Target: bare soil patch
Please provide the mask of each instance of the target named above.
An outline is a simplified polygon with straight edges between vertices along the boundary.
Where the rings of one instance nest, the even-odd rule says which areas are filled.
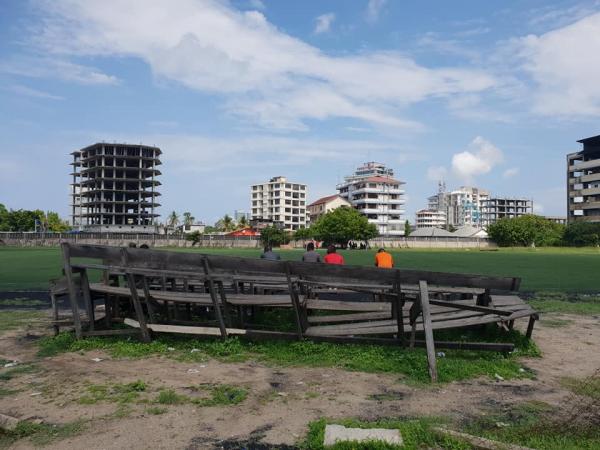
[[[272,367],[253,362],[227,363],[210,360],[204,363],[181,362],[165,357],[153,357],[133,360],[115,359],[103,352],[69,353],[38,360],[35,340],[48,331],[33,328],[12,330],[0,335],[0,359],[19,362],[18,366],[30,365],[32,369],[16,375],[1,385],[11,393],[0,395],[0,412],[22,419],[38,420],[51,424],[63,424],[83,420],[86,424],[84,432],[49,444],[48,448],[75,449],[166,448],[291,448],[306,434],[308,422],[322,417],[339,418],[354,417],[369,421],[389,417],[448,416],[459,422],[468,416],[531,400],[558,406],[570,393],[561,381],[565,377],[581,378],[592,375],[600,364],[597,351],[600,345],[600,317],[547,314],[545,318],[562,319],[561,326],[547,326],[539,322],[533,337],[544,354],[541,358],[522,358],[522,364],[536,373],[535,379],[505,380],[477,379],[428,387],[413,386],[402,383],[398,375],[352,372],[336,369]],[[154,401],[161,390],[171,390],[178,395],[191,397],[198,385],[234,385],[246,390],[248,396],[241,403],[233,405],[200,406],[192,403],[158,404]],[[103,399],[91,404],[82,401],[92,387],[122,385],[139,381],[145,382],[144,391],[123,402]],[[25,438],[12,445],[16,449],[34,448],[34,444]]]

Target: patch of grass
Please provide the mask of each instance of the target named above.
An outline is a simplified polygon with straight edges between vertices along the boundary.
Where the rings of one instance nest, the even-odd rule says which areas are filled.
[[[573,321],[565,319],[557,318],[550,318],[546,319],[543,319],[539,322],[544,326],[552,328],[559,328],[564,327],[569,325],[574,322]]]
[[[321,395],[317,392],[313,391],[309,391],[305,393],[305,398],[308,399],[312,399],[317,398]]]
[[[40,372],[42,370],[37,366],[33,364],[21,364],[8,369],[4,370],[0,373],[0,380],[5,381],[11,380],[19,375],[24,374]]]
[[[50,424],[38,424],[28,421],[21,421],[13,431],[4,431],[0,430],[0,448],[7,448],[17,441],[27,438],[36,446],[43,446],[58,441],[66,439],[79,434],[85,430],[86,424],[84,421],[77,421],[69,423],[52,425]]]
[[[38,299],[33,299],[26,297],[17,297],[19,298],[7,299],[0,299],[0,306],[26,306],[30,307],[43,306],[48,305],[48,303]]]
[[[141,380],[138,380],[134,382],[126,384],[106,384],[108,385],[95,384],[89,385],[86,389],[87,393],[78,399],[78,403],[86,405],[92,405],[101,402],[107,402],[125,404],[133,402],[138,400],[140,392],[144,392],[147,388],[146,383]]]
[[[160,390],[156,399],[156,403],[167,405],[177,405],[186,403],[190,401],[188,397],[183,395],[178,394],[174,391],[170,389]]]
[[[571,377],[565,377],[560,380],[562,386],[563,386],[570,390],[575,394],[590,397],[594,399],[600,400],[600,377],[592,377],[584,379],[579,379]]]
[[[165,407],[152,406],[147,408],[146,409],[146,413],[153,415],[160,415],[164,414],[168,412],[168,409]]]
[[[198,389],[204,391],[211,396],[208,398],[201,398],[193,399],[192,402],[197,405],[206,407],[211,406],[222,406],[239,404],[245,400],[248,394],[247,390],[243,388],[225,384],[218,385],[210,384],[199,385]]]
[[[1,385],[0,387],[0,398],[7,397],[15,394],[21,391],[18,390],[14,390],[2,387]]]
[[[264,363],[285,366],[335,367],[353,371],[400,374],[407,382],[429,383],[426,353],[424,349],[407,349],[374,345],[319,343],[308,341],[293,342],[275,341],[252,342],[237,338],[221,339],[201,339],[185,337],[162,336],[149,344],[144,344],[130,338],[116,337],[100,337],[77,340],[69,333],[61,334],[40,340],[40,357],[70,351],[104,350],[114,357],[139,357],[157,355],[188,361],[203,361],[210,357],[225,362],[238,362],[253,359]],[[532,377],[531,371],[522,372],[517,356],[539,356],[539,350],[533,342],[517,331],[505,332],[490,326],[484,335],[472,331],[454,332],[436,332],[435,339],[446,340],[501,342],[513,342],[516,350],[510,355],[484,351],[444,350],[445,357],[438,358],[438,378],[442,383],[482,376],[493,377],[497,374],[506,379]],[[174,348],[174,352],[167,349]]]
[[[466,427],[468,433],[500,441],[533,448],[556,450],[595,449],[600,448],[600,430],[588,426],[580,429],[573,428],[553,422],[552,418],[561,412],[542,402],[527,402],[509,408],[499,413],[494,413],[479,417]]]
[[[534,298],[528,301],[533,308],[541,312],[551,312],[568,314],[587,315],[595,315],[600,314],[600,297],[597,296],[571,295],[561,292],[538,292]]]
[[[342,442],[327,448],[337,450],[387,450],[404,449],[408,450],[428,448],[442,448],[448,450],[457,450],[470,449],[470,446],[458,440],[436,435],[430,428],[445,421],[439,419],[431,418],[411,419],[384,419],[373,422],[366,422],[354,419],[336,420],[321,419],[310,423],[307,436],[300,445],[300,449],[313,450],[324,450],[323,441],[326,424],[338,424],[355,428],[376,428],[399,429],[404,441],[403,446],[389,444],[379,441],[373,441],[361,443],[355,442]]]
[[[22,327],[36,322],[45,317],[44,313],[36,311],[0,311],[0,336],[4,332]]]

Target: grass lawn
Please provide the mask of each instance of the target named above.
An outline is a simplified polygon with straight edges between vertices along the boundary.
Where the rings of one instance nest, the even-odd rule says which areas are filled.
[[[514,249],[510,248],[497,251],[425,249],[404,249],[393,252],[397,267],[438,271],[474,273],[493,275],[518,276],[522,278],[521,291],[599,292],[598,269],[600,269],[600,250],[595,248],[558,248]],[[0,291],[27,289],[46,289],[48,279],[60,276],[61,262],[60,248],[28,248],[2,247],[0,251]],[[373,265],[374,251],[341,251],[348,265]],[[190,251],[250,257],[258,257],[260,250],[256,249],[177,249],[181,251]],[[300,259],[301,250],[285,250],[280,252],[284,259]]]

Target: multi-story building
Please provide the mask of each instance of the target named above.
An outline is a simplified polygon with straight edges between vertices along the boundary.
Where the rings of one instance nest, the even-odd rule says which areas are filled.
[[[312,225],[323,215],[338,208],[343,206],[350,207],[351,205],[350,203],[339,195],[335,194],[330,196],[324,197],[317,200],[308,205],[308,210],[309,220]]]
[[[416,229],[425,228],[445,228],[447,224],[447,220],[446,213],[443,211],[432,209],[424,209],[416,212]]]
[[[478,227],[482,227],[481,214],[481,209],[482,203],[489,198],[489,192],[479,188],[463,186],[456,190],[447,193],[441,183],[440,188],[438,193],[428,198],[428,209],[432,210],[443,211],[446,215],[446,226],[459,227],[467,225]]]
[[[569,223],[577,221],[596,222],[600,222],[600,135],[577,141],[584,145],[581,151],[567,155],[567,218]]]
[[[344,182],[337,186],[340,197],[344,198],[355,208],[367,217],[369,222],[373,223],[377,226],[379,234],[383,236],[404,236],[403,206],[405,202],[403,188],[404,182],[394,179],[393,169],[389,168],[382,164],[374,162],[368,162],[356,169],[355,174],[345,177]]]
[[[493,197],[485,199],[481,202],[481,225],[485,227],[494,223],[503,218],[514,218],[528,214],[532,214],[533,208],[533,202],[531,199],[521,198],[509,198],[492,196]]]
[[[72,225],[75,229],[89,231],[142,232],[155,232],[156,226],[155,219],[160,215],[156,213],[156,208],[160,206],[156,201],[160,193],[156,190],[161,183],[155,178],[161,174],[156,167],[161,164],[159,157],[162,153],[159,148],[141,145],[98,143],[71,153],[73,160],[71,192]]]
[[[551,222],[563,225],[566,225],[567,223],[567,218],[564,216],[543,216],[545,219]]]
[[[306,227],[307,218],[306,205],[306,200],[308,193],[307,186],[303,184],[289,182],[285,177],[280,176],[271,178],[269,182],[253,185],[251,187],[251,202],[252,208],[251,219],[259,221],[268,221],[281,226],[287,230],[295,230]]]

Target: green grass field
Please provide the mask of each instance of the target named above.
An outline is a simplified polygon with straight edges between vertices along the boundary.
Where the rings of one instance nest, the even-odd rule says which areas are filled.
[[[518,276],[522,278],[521,291],[600,292],[600,249],[592,248],[575,249],[571,248],[510,249],[495,251],[457,250],[404,249],[393,252],[397,267],[440,271],[474,273],[504,276]],[[59,248],[26,248],[4,247],[0,249],[0,291],[27,289],[46,289],[48,279],[60,276],[61,257]],[[349,250],[340,252],[344,255],[347,264],[358,265],[373,265],[374,251]],[[180,249],[180,251],[190,251],[250,257],[258,257],[260,251],[256,249]],[[300,258],[302,250],[285,250],[280,252],[283,258],[292,260]]]

